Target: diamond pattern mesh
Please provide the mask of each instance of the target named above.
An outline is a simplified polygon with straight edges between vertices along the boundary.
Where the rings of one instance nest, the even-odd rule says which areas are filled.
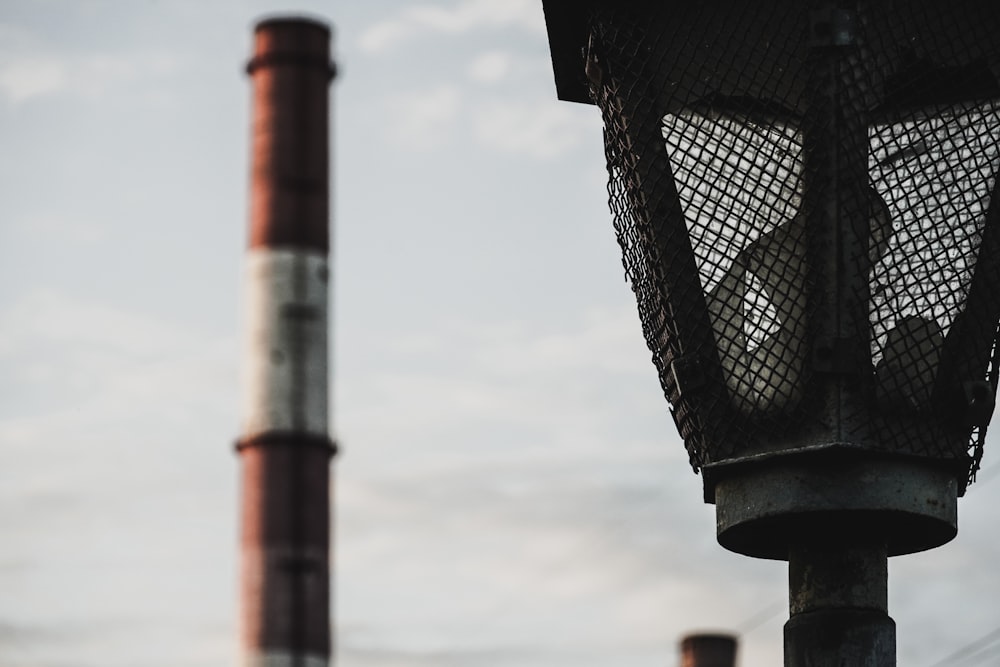
[[[785,0],[756,3],[704,0],[698,3],[622,2],[593,12],[586,58],[591,94],[604,116],[611,211],[653,360],[695,469],[709,464],[832,446],[931,459],[954,469],[963,485],[977,470],[997,385],[994,343],[1000,311],[1000,195],[996,194],[1000,152],[1000,5],[993,0],[870,0],[855,6]]]

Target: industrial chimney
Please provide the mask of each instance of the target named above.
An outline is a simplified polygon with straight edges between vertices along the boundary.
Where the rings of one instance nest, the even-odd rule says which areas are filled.
[[[735,667],[737,640],[734,635],[701,633],[687,635],[680,641],[681,657],[681,667]]]
[[[316,21],[298,18],[275,18],[259,22],[254,33],[254,53],[247,67],[253,90],[250,219],[246,282],[246,346],[243,423],[238,446],[242,464],[241,604],[243,667],[327,667],[331,653],[329,562],[330,509],[329,468],[334,448],[328,425],[328,315],[329,249],[328,88],[335,72],[330,56],[330,28]]]

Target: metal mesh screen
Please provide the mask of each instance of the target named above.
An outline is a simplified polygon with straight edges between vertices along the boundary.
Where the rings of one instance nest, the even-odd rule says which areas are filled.
[[[832,446],[933,459],[954,468],[962,483],[977,469],[997,384],[994,346],[1000,309],[1000,196],[995,196],[1000,156],[1000,5],[993,1],[871,0],[851,7],[787,0],[755,3],[707,0],[694,4],[625,2],[593,13],[586,59],[591,95],[603,112],[611,210],[653,360],[694,467]]]

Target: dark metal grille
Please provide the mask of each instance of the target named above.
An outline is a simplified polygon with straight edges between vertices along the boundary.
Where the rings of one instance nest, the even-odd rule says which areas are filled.
[[[995,196],[1000,150],[1000,3],[985,1],[876,0],[839,6],[790,0],[755,2],[704,0],[696,4],[624,2],[594,12],[586,58],[591,94],[604,115],[610,203],[627,273],[637,297],[643,328],[667,398],[695,468],[786,452],[836,447],[934,459],[954,469],[962,484],[976,472],[996,390],[997,363],[994,350],[1000,307],[1000,196]]]

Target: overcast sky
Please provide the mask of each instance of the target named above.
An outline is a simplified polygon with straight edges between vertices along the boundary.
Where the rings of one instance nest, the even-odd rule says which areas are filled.
[[[6,667],[207,667],[236,663],[238,461],[231,446],[238,433],[241,275],[247,213],[249,83],[244,74],[253,22],[263,15],[300,9],[333,22],[340,76],[333,85],[335,430],[344,450],[335,463],[337,652],[339,667],[673,667],[679,635],[697,629],[743,631],[741,667],[780,665],[786,566],[729,554],[715,543],[713,507],[701,503],[701,481],[689,469],[645,346],[608,214],[599,113],[593,107],[556,102],[540,0],[329,1],[313,2],[7,0],[0,3],[0,661]],[[898,624],[900,665],[926,667],[1000,626],[1000,542],[993,510],[1000,501],[989,444],[984,479],[960,503],[960,537],[939,550],[891,561],[890,611]]]

